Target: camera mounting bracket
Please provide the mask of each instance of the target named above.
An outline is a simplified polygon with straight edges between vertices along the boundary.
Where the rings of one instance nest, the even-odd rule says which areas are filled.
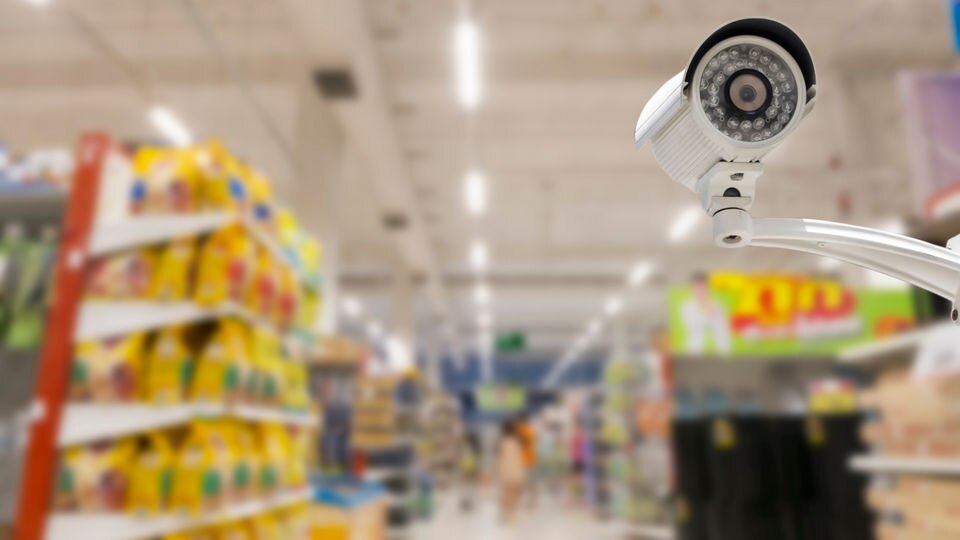
[[[727,247],[758,246],[794,250],[832,258],[883,273],[934,293],[952,301],[951,319],[960,326],[960,254],[952,248],[960,246],[960,235],[951,240],[946,248],[906,236],[874,229],[827,221],[795,218],[752,218],[746,209],[730,208],[714,214],[714,235],[720,246]],[[723,238],[737,234],[746,229],[751,234],[738,243],[723,242]]]
[[[714,239],[718,246],[727,248],[738,247],[749,241],[752,235],[752,227],[749,217],[749,211],[755,199],[757,181],[764,171],[760,162],[717,162],[696,182],[696,189],[703,207],[714,220]]]

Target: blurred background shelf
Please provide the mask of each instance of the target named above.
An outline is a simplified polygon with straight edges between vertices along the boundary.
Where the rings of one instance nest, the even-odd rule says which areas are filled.
[[[868,455],[864,456],[857,456],[851,459],[851,467],[856,471],[881,474],[907,474],[937,476],[960,476],[960,459],[905,457],[892,457]]]
[[[229,417],[257,422],[274,422],[292,426],[309,427],[318,425],[318,419],[308,413],[285,411],[267,407],[244,405],[227,406],[222,404],[187,404],[164,406],[137,404],[91,404],[82,403],[67,405],[58,440],[59,446],[63,447],[139,433],[161,428],[184,425],[195,419]]]
[[[154,537],[201,527],[225,521],[236,520],[255,516],[259,514],[310,500],[312,496],[312,488],[303,489],[287,491],[271,497],[244,502],[221,510],[196,516],[180,515],[166,515],[155,517],[139,517],[122,514],[54,514],[50,517],[45,540],[135,540]]]

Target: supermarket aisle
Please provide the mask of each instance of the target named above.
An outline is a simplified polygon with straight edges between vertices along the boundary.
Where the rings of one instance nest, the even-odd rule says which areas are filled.
[[[462,513],[457,506],[457,498],[450,494],[443,495],[436,516],[429,522],[419,526],[412,537],[418,540],[527,540],[543,538],[562,540],[588,539],[601,540],[614,537],[611,528],[598,521],[581,508],[573,508],[562,502],[550,499],[542,500],[538,509],[522,515],[515,523],[506,526],[498,518],[495,495],[492,491],[486,491],[481,498],[479,506],[472,513]]]

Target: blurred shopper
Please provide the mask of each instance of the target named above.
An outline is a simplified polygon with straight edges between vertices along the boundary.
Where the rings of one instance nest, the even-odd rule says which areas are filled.
[[[476,491],[480,480],[479,475],[480,448],[477,436],[473,433],[467,433],[461,442],[458,463],[460,481],[459,486],[461,501],[461,511],[470,512],[475,506]]]
[[[536,432],[528,417],[522,415],[516,424],[518,434],[522,448],[523,460],[526,471],[527,482],[524,487],[524,495],[526,495],[528,504],[532,507],[536,506],[537,492],[535,482],[537,459],[537,439]]]
[[[569,451],[570,461],[570,489],[574,501],[578,500],[583,492],[583,474],[585,470],[587,451],[587,440],[582,421],[577,421],[574,428],[570,441],[570,447]]]
[[[558,493],[562,491],[562,479],[566,469],[564,456],[565,450],[556,426],[545,424],[538,431],[537,437],[536,482],[535,490],[545,489],[546,493]]]
[[[511,421],[503,424],[498,449],[498,461],[497,465],[500,495],[500,503],[501,519],[507,523],[513,523],[527,480],[528,474],[524,459],[522,443],[518,431],[517,423]]]

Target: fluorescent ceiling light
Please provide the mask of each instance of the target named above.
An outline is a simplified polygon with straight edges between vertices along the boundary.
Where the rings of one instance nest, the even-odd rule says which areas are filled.
[[[395,336],[390,336],[387,340],[386,347],[390,365],[394,371],[402,371],[407,369],[412,365],[412,360],[410,350],[405,341]]]
[[[150,108],[149,113],[150,120],[156,129],[173,144],[177,146],[184,146],[189,145],[192,141],[192,135],[185,125],[174,113],[164,106],[157,105]]]
[[[650,262],[646,261],[642,261],[634,265],[634,266],[631,270],[628,280],[629,287],[634,287],[638,286],[647,280],[652,274],[655,266]]]
[[[480,40],[478,31],[473,22],[465,20],[458,23],[455,30],[456,72],[459,97],[461,104],[468,109],[474,109],[479,102],[480,96]]]
[[[670,228],[668,235],[670,243],[677,243],[685,239],[694,229],[700,219],[704,216],[704,212],[700,206],[696,205],[692,205],[687,207],[678,214]]]
[[[614,316],[618,314],[622,311],[623,305],[623,300],[618,297],[611,297],[605,302],[604,309],[606,316]]]
[[[35,6],[42,7],[47,6],[50,2],[50,0],[25,0],[29,3],[34,5]]]
[[[470,251],[470,263],[474,270],[481,271],[485,269],[488,264],[489,254],[485,243],[481,240],[475,240],[472,245]]]
[[[379,323],[375,322],[368,322],[366,329],[368,334],[372,339],[379,340],[383,334],[383,330]]]
[[[482,283],[478,283],[475,288],[474,293],[474,299],[477,304],[482,305],[489,305],[491,298],[491,292],[488,286]]]
[[[487,196],[486,181],[482,174],[472,169],[467,175],[465,180],[464,191],[465,200],[468,211],[472,214],[476,216],[482,215],[486,210],[487,206]]]
[[[356,298],[352,297],[345,297],[342,301],[341,306],[343,310],[349,317],[354,318],[359,317],[362,313],[362,306]]]

